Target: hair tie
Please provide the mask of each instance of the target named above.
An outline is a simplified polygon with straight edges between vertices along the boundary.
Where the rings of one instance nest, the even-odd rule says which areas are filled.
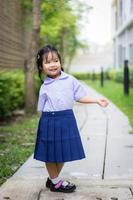
[[[37,58],[38,59],[40,59],[40,55],[38,53]]]

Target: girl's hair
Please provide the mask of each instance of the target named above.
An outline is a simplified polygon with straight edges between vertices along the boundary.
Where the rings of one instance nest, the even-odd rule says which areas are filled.
[[[59,59],[59,60],[61,64],[61,57],[58,51],[55,47],[51,45],[49,45],[42,47],[38,52],[36,57],[36,61],[38,72],[39,77],[42,83],[43,83],[43,81],[41,77],[41,76],[43,69],[42,62],[43,64],[43,55],[46,55],[46,61],[47,59],[49,51],[50,52],[52,52],[56,53]],[[61,70],[64,71],[64,70],[61,66]]]

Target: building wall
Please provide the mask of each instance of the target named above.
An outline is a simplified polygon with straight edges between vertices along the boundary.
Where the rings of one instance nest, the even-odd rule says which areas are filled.
[[[130,64],[133,65],[133,24],[133,0],[114,0],[112,3],[112,16],[113,20],[112,25],[113,29],[112,34],[113,32],[114,48],[114,65],[115,67],[119,67],[123,65],[125,59],[128,59]]]
[[[24,63],[24,42],[23,38],[24,38],[23,34],[24,34],[22,27],[22,10],[20,4],[18,0],[0,0],[0,68],[16,68],[23,67]]]

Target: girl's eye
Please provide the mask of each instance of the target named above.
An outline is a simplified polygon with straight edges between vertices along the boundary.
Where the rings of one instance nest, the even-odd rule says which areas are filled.
[[[50,64],[52,62],[58,62],[58,58],[57,60],[49,61],[45,62],[45,64]]]
[[[51,62],[52,61],[49,61],[45,62],[45,64],[50,64]]]

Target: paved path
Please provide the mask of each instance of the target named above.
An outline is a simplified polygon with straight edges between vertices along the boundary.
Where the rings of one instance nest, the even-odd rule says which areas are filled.
[[[27,161],[0,189],[0,199],[23,200],[65,200],[69,199],[76,200],[74,199],[95,200],[133,200],[133,135],[128,133],[131,128],[129,125],[128,118],[115,106],[110,101],[110,105],[106,108],[102,108],[97,105],[92,105],[75,104],[74,112],[75,112],[81,134],[81,136],[85,150],[86,158],[80,161],[76,161],[65,164],[62,174],[63,177],[77,184],[77,189],[75,193],[71,194],[64,194],[52,193],[44,187],[45,180],[47,176],[47,173],[43,163],[32,159],[32,155]],[[100,96],[99,94],[89,87],[87,87],[89,96],[97,97]]]

